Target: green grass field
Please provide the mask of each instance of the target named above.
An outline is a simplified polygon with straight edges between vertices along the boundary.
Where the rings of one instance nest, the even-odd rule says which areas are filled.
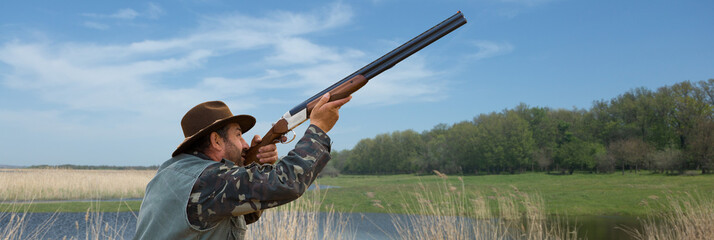
[[[665,200],[667,194],[676,194],[680,192],[697,193],[714,197],[714,175],[682,176],[667,176],[659,174],[595,174],[549,175],[542,173],[525,173],[527,174],[508,175],[462,176],[464,191],[492,197],[498,193],[504,194],[516,190],[530,194],[537,194],[544,198],[547,213],[565,215],[642,215],[648,212],[646,204],[655,208]],[[430,189],[444,191],[444,180],[436,176],[393,175],[387,176],[352,176],[348,175],[335,178],[323,178],[318,180],[318,184],[341,187],[329,189],[324,201],[326,205],[333,204],[338,211],[372,212],[400,212],[400,203],[410,200],[410,192],[421,191],[418,187],[420,182]],[[460,190],[461,182],[457,176],[449,176],[445,181]],[[376,199],[383,208],[375,206]]]
[[[684,192],[697,193],[714,198],[714,175],[680,176],[667,176],[659,174],[595,174],[547,175],[543,173],[528,173],[511,175],[463,176],[463,190],[467,193],[493,198],[499,194],[508,194],[516,191],[540,195],[544,200],[547,213],[565,215],[624,215],[637,216],[646,214],[648,210],[645,204],[657,208],[657,203],[665,201],[666,195]],[[363,212],[402,213],[401,203],[414,203],[413,193],[424,191],[419,187],[422,183],[428,190],[445,193],[462,191],[462,183],[457,176],[449,176],[446,180],[434,175],[423,176],[405,175],[372,176],[362,175],[344,175],[336,178],[321,178],[316,182],[320,185],[327,185],[340,187],[324,190],[323,206],[333,206],[335,210],[345,212]],[[30,207],[25,204],[0,204],[0,210],[17,209],[26,209],[31,212],[84,212],[91,206],[110,212],[134,210],[138,212],[140,201],[128,202],[99,202],[33,203]]]

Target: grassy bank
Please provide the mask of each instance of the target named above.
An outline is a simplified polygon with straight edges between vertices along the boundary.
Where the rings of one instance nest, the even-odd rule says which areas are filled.
[[[467,192],[476,192],[492,198],[502,192],[507,192],[516,189],[521,192],[536,193],[543,197],[547,214],[584,215],[630,215],[639,216],[647,213],[646,205],[655,206],[657,202],[664,201],[666,193],[676,194],[680,192],[699,192],[712,196],[714,189],[714,175],[684,176],[667,176],[659,174],[595,174],[549,175],[542,173],[525,173],[527,174],[508,175],[462,176],[464,187]],[[387,176],[353,176],[347,175],[334,178],[323,178],[318,180],[318,184],[336,186],[341,188],[330,189],[325,200],[326,205],[334,204],[336,211],[375,212],[387,212],[398,210],[391,207],[404,201],[404,193],[417,191],[420,183],[426,185],[428,189],[437,189],[442,180],[436,176],[391,175]],[[449,176],[446,181],[457,188],[461,184],[457,176]]]
[[[463,190],[492,198],[504,193],[518,191],[526,193],[537,194],[543,198],[546,214],[575,215],[627,215],[640,216],[648,213],[645,205],[656,206],[658,202],[665,201],[665,194],[683,192],[699,192],[710,197],[714,194],[714,175],[682,176],[667,176],[659,174],[595,174],[549,175],[542,173],[525,173],[527,174],[507,175],[463,176]],[[88,199],[140,198],[147,183],[154,174],[150,171],[56,170],[23,170],[41,172],[0,172],[0,184],[7,195],[2,200]],[[434,175],[423,176],[405,175],[371,176],[365,175],[345,175],[335,178],[321,178],[316,182],[321,185],[339,186],[327,190],[324,199],[324,206],[332,206],[337,212],[358,212],[405,213],[399,206],[404,202],[413,203],[414,198],[409,195],[413,192],[424,191],[420,185],[424,185],[424,189],[434,189],[443,190],[444,179]],[[27,209],[32,212],[84,212],[93,202],[36,203]],[[99,206],[100,210],[114,212],[118,211],[138,210],[140,201],[127,202],[101,202]],[[457,176],[447,176],[446,181],[450,188],[462,188],[462,183]],[[43,188],[52,188],[53,185],[66,190],[60,191],[51,191]],[[33,194],[21,195],[21,188]],[[0,204],[0,209],[8,209],[6,204]],[[25,206],[20,203],[11,203],[15,206]],[[78,192],[83,194],[72,193],[73,189]],[[108,181],[102,184],[98,181]]]

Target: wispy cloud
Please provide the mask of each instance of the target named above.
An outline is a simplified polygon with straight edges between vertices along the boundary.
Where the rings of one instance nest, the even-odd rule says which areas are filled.
[[[87,13],[82,14],[83,16],[95,18],[104,18],[123,19],[128,20],[135,19],[139,14],[138,12],[130,8],[126,8],[124,9],[120,9],[115,12],[116,13],[109,14]]]
[[[124,44],[113,44],[42,41],[38,42],[14,40],[0,45],[0,62],[8,66],[9,71],[0,76],[1,87],[24,92],[29,96],[56,107],[49,113],[40,111],[26,116],[50,116],[53,121],[92,121],[88,118],[67,119],[67,113],[90,116],[107,116],[107,124],[114,127],[121,126],[147,125],[146,121],[173,122],[194,104],[211,99],[223,99],[242,104],[230,105],[235,112],[243,112],[262,107],[250,100],[256,98],[258,91],[285,88],[305,96],[313,94],[369,62],[364,52],[343,46],[323,45],[310,40],[311,34],[333,29],[351,22],[352,16],[350,6],[335,4],[326,9],[309,13],[298,13],[278,11],[263,17],[257,17],[240,14],[204,17],[197,28],[185,35],[164,39],[154,39]],[[425,82],[436,74],[428,69],[424,59],[414,58],[387,73],[359,94],[366,96],[354,104],[397,104],[402,99],[432,101],[440,98],[438,86]],[[247,65],[265,69],[240,78],[206,71],[206,62],[225,57],[239,58],[242,54],[257,52],[258,59],[245,60]],[[119,11],[106,16],[125,19],[137,18],[136,11]],[[88,22],[88,27],[103,28],[101,24]],[[142,135],[151,131],[134,130]],[[18,118],[25,114],[7,114]],[[121,114],[121,121],[111,118]],[[83,124],[67,124],[74,128]]]
[[[132,21],[138,18],[157,19],[164,15],[165,13],[164,9],[159,5],[155,3],[149,2],[144,9],[145,10],[138,11],[132,8],[125,8],[119,9],[112,13],[107,14],[105,13],[84,13],[80,15],[91,19],[91,21],[85,21],[82,25],[89,28],[101,30],[105,30],[109,28],[110,24],[106,23],[102,23],[98,21],[114,20],[127,21]]]
[[[508,54],[514,50],[514,46],[509,43],[505,42],[480,41],[475,41],[473,44],[477,47],[478,51],[471,56],[477,60],[494,57],[496,56]]]
[[[165,14],[165,12],[158,4],[152,3],[150,2],[145,12],[146,17],[150,18],[151,19],[157,19],[161,16]]]
[[[100,30],[104,30],[109,29],[109,26],[106,24],[99,23],[97,22],[89,21],[85,21],[83,24],[84,27]]]
[[[432,102],[442,100],[446,97],[445,85],[445,81],[437,77],[439,73],[429,69],[425,58],[420,56],[412,56],[390,71],[385,72],[378,76],[366,86],[364,91],[358,92],[360,97],[355,100],[357,104],[374,105],[389,105],[407,102]]]

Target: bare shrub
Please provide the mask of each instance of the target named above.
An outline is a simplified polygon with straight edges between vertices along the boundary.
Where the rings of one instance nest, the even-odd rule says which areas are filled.
[[[620,165],[624,174],[625,169],[626,165],[631,167],[630,168],[634,167],[635,173],[641,168],[649,165],[647,161],[647,157],[649,153],[653,151],[653,147],[641,139],[637,138],[628,138],[630,139],[620,140],[611,143],[608,147],[608,151],[614,158]]]
[[[683,163],[682,154],[680,150],[676,149],[670,149],[666,149],[661,151],[656,151],[649,155],[650,160],[651,159],[653,167],[656,171],[667,173],[670,171],[674,171],[678,169]]]

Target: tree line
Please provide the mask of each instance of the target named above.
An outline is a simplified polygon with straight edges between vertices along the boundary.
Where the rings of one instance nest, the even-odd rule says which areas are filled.
[[[703,173],[711,173],[714,168],[714,79],[696,82],[685,81],[669,86],[665,86],[654,91],[644,88],[633,89],[612,99],[595,101],[590,109],[553,109],[546,107],[532,107],[522,103],[514,108],[477,116],[470,120],[449,125],[441,123],[430,130],[420,133],[410,130],[382,134],[360,141],[351,149],[333,152],[333,159],[326,169],[326,174],[343,173],[358,174],[426,173],[436,170],[446,173],[475,174],[519,173],[526,171],[541,171],[571,174],[575,171],[602,173],[648,170],[671,174],[682,173],[687,170],[699,170]]]

